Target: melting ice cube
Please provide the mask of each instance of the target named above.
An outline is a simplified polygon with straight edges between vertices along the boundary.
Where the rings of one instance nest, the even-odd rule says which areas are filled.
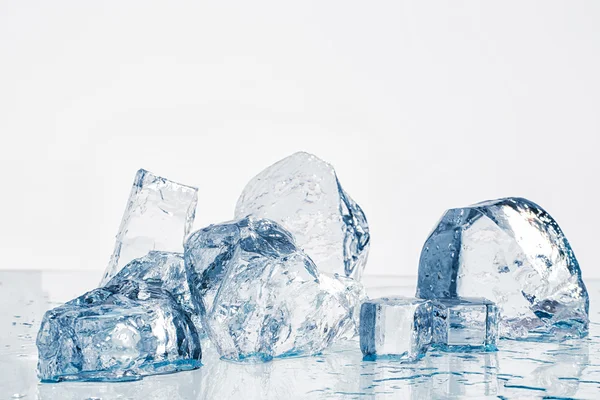
[[[45,313],[37,339],[38,356],[38,375],[42,381],[88,380],[93,381],[122,381],[139,379],[143,376],[197,368],[200,364],[201,350],[198,334],[192,321],[169,292],[162,290],[160,286],[133,281],[125,281],[117,285],[93,290],[61,306]]]

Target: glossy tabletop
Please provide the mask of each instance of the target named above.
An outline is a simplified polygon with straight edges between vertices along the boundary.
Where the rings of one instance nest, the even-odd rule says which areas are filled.
[[[141,381],[122,383],[73,383],[41,384],[36,376],[37,353],[35,339],[43,313],[48,309],[94,288],[100,279],[101,272],[45,271],[0,271],[0,399],[169,399],[245,399],[394,398],[420,399],[473,397],[478,398],[600,398],[600,281],[586,281],[590,297],[590,333],[588,338],[560,343],[544,343],[501,341],[497,353],[444,353],[431,350],[425,358],[415,363],[404,364],[394,361],[363,361],[357,341],[342,342],[319,356],[279,360],[262,364],[239,364],[222,361],[209,343],[203,343],[203,367],[193,371],[145,378]],[[416,278],[411,277],[366,276],[365,281],[370,298],[391,295],[414,296]]]

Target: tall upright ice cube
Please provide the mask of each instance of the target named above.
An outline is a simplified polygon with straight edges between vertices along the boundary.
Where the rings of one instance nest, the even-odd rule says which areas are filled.
[[[554,219],[537,204],[522,198],[505,198],[480,203],[469,207],[447,210],[425,243],[420,258],[418,280],[417,297],[424,298],[471,297],[484,297],[494,302],[500,310],[500,337],[535,340],[547,340],[587,336],[589,323],[589,299],[578,262],[567,239]]]
[[[398,297],[388,297],[365,301],[362,305],[360,313],[360,347],[365,359],[370,360],[382,357],[397,358],[402,361],[415,361],[424,355],[432,340],[432,305],[430,301],[417,299]]]
[[[129,198],[116,239],[114,251],[100,284],[105,285],[124,266],[134,259],[144,256],[150,251],[155,250],[183,253],[183,242],[190,230],[194,220],[197,201],[197,188],[173,182],[144,170],[140,169],[136,175]]]
[[[368,223],[362,209],[343,189],[332,166],[314,155],[303,152],[298,152],[276,163],[262,171],[247,184],[238,200],[234,218],[241,218],[251,215],[276,221],[293,234],[297,243],[313,260],[321,273],[345,275],[359,280],[367,260],[370,238]]]
[[[454,351],[466,351],[475,350],[492,351],[496,350],[496,344],[498,337],[498,310],[494,303],[484,298],[453,298],[449,299],[437,299],[433,301],[433,332],[432,343],[443,350]]]

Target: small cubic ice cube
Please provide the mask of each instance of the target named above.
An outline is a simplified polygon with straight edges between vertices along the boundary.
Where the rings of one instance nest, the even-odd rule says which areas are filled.
[[[183,252],[183,242],[190,230],[194,220],[197,201],[197,188],[176,183],[141,169],[136,174],[132,188],[116,239],[114,251],[101,282],[102,287],[126,265],[134,259],[145,256],[149,251]]]
[[[383,357],[388,358],[396,358],[403,361],[415,361],[423,356],[431,342],[432,332],[432,305],[430,301],[420,299],[396,297],[390,297],[371,300],[364,302],[361,307],[360,318],[360,345],[365,361]]]
[[[484,298],[452,298],[448,299],[437,299],[433,301],[433,331],[432,344],[439,349],[450,351],[465,351],[472,350],[495,351],[498,337],[498,309],[494,303]]]

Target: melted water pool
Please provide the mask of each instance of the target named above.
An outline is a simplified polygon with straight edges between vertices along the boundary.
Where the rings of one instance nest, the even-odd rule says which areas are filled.
[[[377,398],[404,399],[455,398],[467,397],[499,399],[506,398],[572,398],[591,399],[600,398],[600,281],[586,281],[590,297],[590,334],[588,338],[560,343],[534,343],[510,341],[500,341],[498,353],[446,353],[430,351],[424,359],[412,364],[401,364],[392,360],[363,361],[357,342],[342,343],[320,356],[280,360],[263,364],[237,364],[221,361],[213,348],[204,346],[203,366],[198,370],[168,375],[148,377],[140,381],[124,383],[74,383],[40,384],[35,373],[37,358],[35,339],[42,315],[48,309],[95,287],[99,279],[99,272],[15,271],[1,271],[0,279],[0,399],[154,399],[158,400],[233,399],[364,399]],[[414,295],[416,277],[365,277],[370,297],[390,295]]]

